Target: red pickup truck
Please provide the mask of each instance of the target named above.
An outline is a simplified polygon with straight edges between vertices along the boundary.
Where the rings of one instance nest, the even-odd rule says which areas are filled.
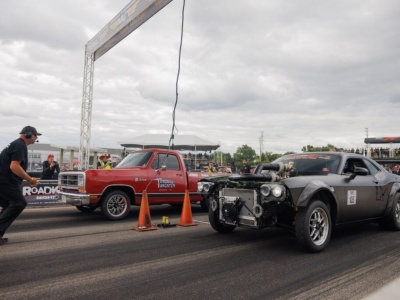
[[[113,169],[108,170],[94,169],[76,172],[60,172],[58,179],[58,192],[63,203],[74,205],[82,212],[90,212],[100,207],[104,215],[111,220],[119,220],[125,218],[129,213],[131,205],[140,205],[143,191],[147,191],[149,204],[183,204],[185,192],[188,189],[191,202],[200,202],[203,209],[208,211],[208,200],[203,198],[197,191],[197,182],[202,178],[210,176],[210,173],[200,172],[186,172],[185,165],[178,151],[154,148],[137,151],[128,155]]]

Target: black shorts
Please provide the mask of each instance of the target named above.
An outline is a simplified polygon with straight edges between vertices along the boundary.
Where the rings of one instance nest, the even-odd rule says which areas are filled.
[[[27,204],[27,202],[22,193],[19,185],[15,185],[7,184],[0,183],[0,206],[5,207],[6,207],[10,206],[8,205],[25,207]]]

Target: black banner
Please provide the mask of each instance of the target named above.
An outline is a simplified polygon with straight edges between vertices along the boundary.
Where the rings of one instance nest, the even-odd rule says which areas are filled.
[[[380,137],[376,138],[365,138],[364,141],[365,144],[377,144],[394,143],[400,143],[400,137]]]
[[[24,180],[21,186],[21,190],[23,195],[27,201],[29,206],[43,206],[62,205],[66,205],[61,202],[61,196],[56,192],[58,189],[58,180],[41,180],[37,187],[32,187]]]

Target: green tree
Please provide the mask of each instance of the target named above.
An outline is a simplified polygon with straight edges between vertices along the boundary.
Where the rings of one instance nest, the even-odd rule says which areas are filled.
[[[275,153],[271,152],[265,152],[265,158],[266,156],[265,162],[269,163],[282,156],[282,154]]]
[[[328,146],[317,147],[312,145],[303,146],[302,149],[303,152],[323,152],[336,151],[337,149],[334,145],[330,144],[326,145]]]
[[[242,163],[243,160],[247,160],[249,165],[253,165],[255,160],[257,156],[256,151],[249,146],[245,144],[240,147],[238,147],[236,151],[233,155],[236,167],[241,168],[243,164]]]
[[[220,164],[222,163],[224,165],[226,164],[230,164],[232,161],[232,157],[230,153],[225,153],[221,151],[215,151],[213,154],[212,158],[213,162],[214,162],[219,165]],[[222,162],[221,161],[222,159]]]

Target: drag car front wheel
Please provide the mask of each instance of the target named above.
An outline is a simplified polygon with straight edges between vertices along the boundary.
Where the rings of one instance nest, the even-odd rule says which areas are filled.
[[[324,250],[327,246],[330,240],[331,232],[331,220],[329,210],[323,202],[317,200],[309,203],[308,206],[299,210],[296,216],[295,228],[296,238],[300,245],[304,247],[307,251],[314,252],[319,252]]]
[[[215,200],[210,199],[209,212],[209,220],[210,224],[214,230],[220,233],[229,233],[233,231],[236,227],[235,225],[228,225],[221,223],[220,219],[219,218],[219,206]]]
[[[211,202],[210,197],[205,197],[200,203],[202,211],[207,212],[209,211],[210,202],[210,200]]]

